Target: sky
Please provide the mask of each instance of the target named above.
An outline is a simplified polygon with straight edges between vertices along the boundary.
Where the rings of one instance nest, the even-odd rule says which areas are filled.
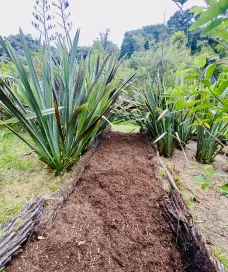
[[[92,45],[93,41],[99,36],[99,32],[104,32],[108,27],[110,30],[110,34],[109,39],[120,46],[122,42],[125,32],[130,30],[142,28],[142,26],[163,23],[165,14],[166,21],[179,9],[172,0],[69,0],[71,15],[71,20],[73,23],[72,33],[74,33],[79,26],[81,30],[80,40],[79,45]],[[36,1],[34,0],[0,0],[0,35],[5,36],[18,33],[20,26],[25,34],[31,34],[35,37],[39,37],[39,33],[37,31],[31,24],[33,17],[32,18],[33,7]],[[202,6],[204,2],[203,0],[189,0],[184,6],[184,8],[188,8],[194,5]]]

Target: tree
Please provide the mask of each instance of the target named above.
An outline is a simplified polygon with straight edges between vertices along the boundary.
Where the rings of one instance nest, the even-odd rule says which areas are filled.
[[[189,29],[194,23],[194,14],[195,7],[191,8],[193,9],[182,10],[176,11],[172,17],[168,20],[167,24],[169,29],[168,28],[169,33],[174,34],[174,33],[179,31],[184,32],[187,36],[187,47],[191,49],[191,53],[193,54],[200,51],[203,45],[204,46],[209,46],[207,45],[213,46],[213,47],[217,45],[217,43],[211,39],[206,36],[202,37],[201,32],[202,34],[202,29],[197,29],[193,31],[189,31]],[[195,18],[199,17],[198,13]]]
[[[123,41],[121,46],[121,50],[120,57],[126,56],[128,58],[132,57],[131,56],[135,51],[135,42],[133,38],[133,34],[137,31],[129,31],[125,33]]]
[[[105,32],[101,32],[99,33],[100,39],[101,42],[103,47],[104,51],[106,51],[108,44],[108,40],[110,32],[110,29],[106,29],[106,30]]]
[[[128,67],[137,71],[136,78],[140,82],[142,82],[149,76],[154,83],[158,77],[163,79],[166,82],[167,86],[171,86],[174,80],[173,73],[179,70],[185,69],[191,66],[192,62],[192,58],[190,55],[190,51],[185,46],[179,47],[170,40],[163,43],[161,42],[157,44],[152,48],[150,50],[146,51],[135,52],[129,60],[127,60]]]
[[[22,57],[24,56],[24,52],[22,44],[20,39],[20,35],[18,34],[14,35],[9,35],[8,37],[4,37],[4,40],[9,42],[14,49],[17,54],[17,55]],[[34,39],[30,34],[24,35],[27,42],[29,50],[33,52],[39,52],[41,49],[41,45],[39,40],[38,39]],[[9,60],[9,58],[5,53],[1,47],[0,48],[0,62],[8,62]]]
[[[150,49],[149,41],[147,40],[144,45],[145,52],[146,51]]]
[[[151,25],[145,26],[142,28],[143,32],[144,37],[145,36],[149,36],[150,40],[154,40],[155,42],[159,42],[161,39],[163,35],[163,34],[167,34],[167,30],[168,30],[167,26],[163,24],[158,24],[154,25]]]
[[[84,46],[78,46],[77,51],[77,57],[78,63],[81,59],[85,59],[88,55],[90,50],[90,47]]]
[[[106,53],[114,53],[112,52],[119,54],[119,49],[117,45],[111,41],[109,39],[110,29],[106,29],[106,31],[104,32],[100,32],[99,34],[99,38],[96,38],[98,39],[94,41],[92,48],[98,50],[98,51],[102,51]]]
[[[119,49],[117,45],[111,41],[109,40],[110,30],[108,27],[105,32],[101,32],[99,33],[99,37],[95,42],[94,40],[93,48],[95,49],[101,50],[107,53],[116,52],[114,53],[119,53]]]
[[[129,59],[133,53],[136,52],[147,50],[149,49],[145,49],[149,47],[151,43],[157,43],[162,40],[164,33],[168,38],[168,29],[166,25],[162,24],[158,24],[154,25],[151,25],[145,26],[141,29],[126,32],[121,46],[121,52],[120,56],[122,57],[126,55]]]
[[[179,48],[183,48],[186,47],[187,39],[187,38],[184,32],[183,31],[179,31],[175,33],[174,33],[171,38],[171,43],[175,45]]]
[[[188,30],[191,25],[192,25],[194,16],[193,15],[192,13],[189,13],[190,9],[186,9],[188,10],[182,11],[180,10],[175,12],[173,16],[171,16],[167,23],[167,24],[169,28],[169,32],[174,33],[178,31],[184,31],[186,35],[188,34]]]

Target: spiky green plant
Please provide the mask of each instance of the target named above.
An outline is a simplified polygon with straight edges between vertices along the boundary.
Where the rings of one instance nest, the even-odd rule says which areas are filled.
[[[219,114],[212,115],[208,118],[209,114],[204,111],[201,115],[202,120],[198,120],[197,133],[197,149],[196,158],[199,162],[207,164],[213,162],[214,159],[224,147],[224,140],[226,139],[228,131],[227,121],[218,121]],[[206,121],[201,121],[204,120]]]
[[[138,111],[134,112],[135,120],[136,121],[141,123],[141,127],[146,127],[150,135],[158,147],[159,153],[164,156],[168,157],[172,156],[173,151],[175,146],[174,134],[175,116],[175,112],[173,112],[173,105],[167,103],[167,98],[164,94],[164,89],[161,90],[161,92],[155,91],[152,84],[150,80],[148,80],[143,87],[135,89],[135,94],[134,103],[137,110]]]
[[[191,93],[195,89],[191,87],[191,91],[189,89],[187,84],[183,84],[183,82],[179,82],[177,81],[176,85],[167,89],[167,96],[166,94],[167,99],[167,103],[172,105],[173,110],[173,114],[175,114],[174,129],[176,137],[175,136],[176,146],[181,149],[185,148],[186,144],[190,141],[194,127],[193,125],[194,121],[194,116],[193,116],[189,113],[189,109],[191,109],[197,102],[195,99],[195,95],[192,96]]]
[[[141,126],[147,127],[150,134],[157,146],[160,154],[167,157],[171,157],[175,147],[184,148],[192,136],[194,117],[189,114],[189,108],[195,105],[194,98],[190,98],[188,93],[187,86],[182,84],[183,85],[166,88],[164,82],[162,85],[159,79],[153,83],[148,79],[142,88],[135,88],[134,104],[138,111],[131,111],[134,116],[136,121],[141,122]]]
[[[98,56],[95,61],[91,53],[87,58],[78,64],[76,57],[77,47],[79,36],[79,30],[77,33],[72,44],[72,47],[68,50],[64,42],[59,40],[57,44],[57,59],[52,58],[52,54],[50,49],[44,45],[43,52],[40,64],[41,68],[41,75],[36,72],[33,60],[30,54],[23,32],[20,29],[20,36],[24,51],[28,72],[26,72],[21,60],[17,55],[10,44],[0,39],[0,44],[8,55],[16,68],[14,78],[20,90],[20,97],[9,86],[4,79],[0,79],[0,95],[2,102],[14,117],[14,118],[0,123],[8,128],[33,149],[39,155],[40,159],[46,163],[58,173],[70,169],[82,153],[83,153],[105,126],[101,125],[102,117],[109,113],[121,90],[128,85],[130,78],[124,82],[115,80],[114,77],[119,65],[114,56],[108,55],[101,60]],[[10,125],[15,122],[19,122],[30,135],[32,141],[28,141],[17,133]]]
[[[175,124],[175,133],[179,134],[178,135],[178,137],[176,139],[176,143],[178,148],[182,148],[181,147],[185,148],[186,145],[190,140],[192,136],[193,128],[194,117],[188,115],[188,112],[184,110],[182,110],[177,112],[176,111]]]

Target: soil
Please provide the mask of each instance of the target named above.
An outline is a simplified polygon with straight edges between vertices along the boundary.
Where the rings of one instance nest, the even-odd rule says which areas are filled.
[[[71,272],[76,271],[81,272],[85,271],[114,272],[130,271],[135,272],[187,271],[181,255],[175,245],[175,240],[169,227],[163,216],[159,203],[163,197],[163,189],[161,184],[155,177],[154,165],[151,160],[153,154],[149,152],[149,143],[146,136],[138,134],[127,134],[111,132],[105,136],[101,145],[91,159],[78,185],[73,193],[59,213],[52,226],[41,230],[28,242],[25,251],[16,258],[6,270],[12,272],[20,271],[27,272],[43,271],[52,272]]]

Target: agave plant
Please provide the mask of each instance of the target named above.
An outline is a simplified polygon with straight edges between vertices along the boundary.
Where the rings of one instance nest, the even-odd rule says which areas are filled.
[[[16,68],[14,79],[18,86],[21,95],[19,97],[4,79],[0,79],[0,96],[2,102],[14,118],[1,122],[0,125],[4,125],[13,132],[39,155],[40,159],[46,163],[58,173],[70,169],[80,156],[88,147],[92,143],[95,138],[105,127],[102,117],[109,113],[121,90],[129,84],[130,78],[124,82],[115,80],[114,77],[120,63],[113,55],[108,55],[100,60],[99,55],[96,59],[91,53],[86,59],[78,63],[76,57],[77,48],[79,36],[79,30],[76,34],[72,46],[69,50],[64,42],[59,40],[57,44],[57,58],[53,58],[50,48],[44,45],[39,72],[37,72],[34,66],[34,62],[29,51],[23,32],[20,29],[20,35],[27,66],[27,72],[20,58],[19,58],[9,43],[0,38],[0,44],[8,55]],[[20,122],[21,126],[27,131],[32,141],[28,141],[17,133],[10,125],[16,122]]]

